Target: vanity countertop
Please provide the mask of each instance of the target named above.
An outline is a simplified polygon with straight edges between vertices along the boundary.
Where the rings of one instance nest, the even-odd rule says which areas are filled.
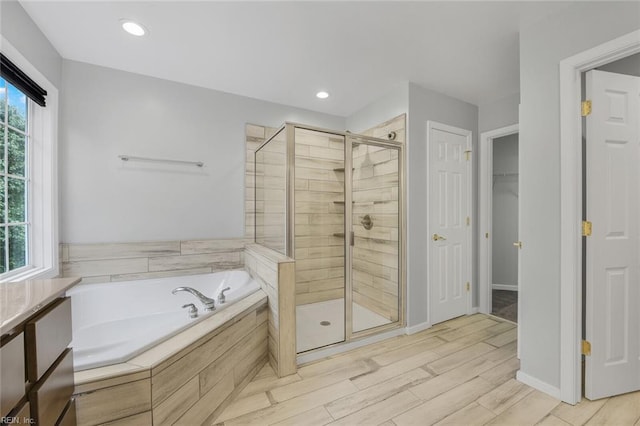
[[[71,278],[62,278],[39,280],[31,280],[15,282],[0,283],[0,336],[6,334],[23,321],[35,313],[44,306],[55,299],[61,296],[71,287],[80,282],[80,278]]]

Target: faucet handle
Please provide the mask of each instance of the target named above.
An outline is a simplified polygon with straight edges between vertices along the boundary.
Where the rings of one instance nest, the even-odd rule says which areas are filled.
[[[189,308],[188,312],[191,319],[192,318],[197,318],[198,316],[198,311],[196,307],[193,303],[190,303],[183,305],[182,308]]]
[[[223,304],[226,303],[226,297],[224,293],[227,291],[231,290],[231,288],[229,287],[227,287],[222,290],[221,291],[218,296],[218,302],[219,304]]]

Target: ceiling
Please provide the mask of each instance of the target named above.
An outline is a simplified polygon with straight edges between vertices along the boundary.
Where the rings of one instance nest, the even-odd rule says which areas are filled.
[[[21,0],[22,6],[64,58],[137,73],[346,117],[407,81],[477,105],[510,96],[519,91],[519,30],[567,6],[567,2],[470,2],[330,1],[326,2],[218,1],[155,1],[143,2],[121,1],[41,1]],[[149,29],[146,37],[133,37],[123,32],[118,23],[121,18],[135,19]],[[325,100],[316,99],[315,92],[326,89],[332,96]]]

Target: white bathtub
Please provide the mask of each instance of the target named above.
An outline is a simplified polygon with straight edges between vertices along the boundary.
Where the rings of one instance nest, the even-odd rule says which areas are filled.
[[[209,274],[101,284],[81,285],[66,292],[72,301],[74,370],[79,371],[124,362],[183,330],[196,322],[217,312],[258,290],[260,286],[247,272],[236,270]],[[225,292],[226,304],[216,304],[216,310],[208,313],[196,297],[186,292],[179,292],[173,296],[172,289],[180,286],[192,287],[206,296],[217,300],[220,291],[228,286],[232,289]],[[198,317],[192,319],[182,306],[192,302],[198,309]]]

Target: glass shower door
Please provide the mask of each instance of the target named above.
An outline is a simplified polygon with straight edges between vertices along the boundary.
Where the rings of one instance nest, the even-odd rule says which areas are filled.
[[[401,235],[401,180],[400,147],[376,141],[369,141],[365,138],[352,138],[351,143],[352,175],[351,179],[352,187],[351,196],[352,200],[351,227],[352,235],[350,251],[351,255],[350,306],[347,307],[347,317],[351,317],[351,332],[355,334],[363,331],[398,322],[400,318],[401,294],[401,275],[400,264],[401,250],[399,235]]]

